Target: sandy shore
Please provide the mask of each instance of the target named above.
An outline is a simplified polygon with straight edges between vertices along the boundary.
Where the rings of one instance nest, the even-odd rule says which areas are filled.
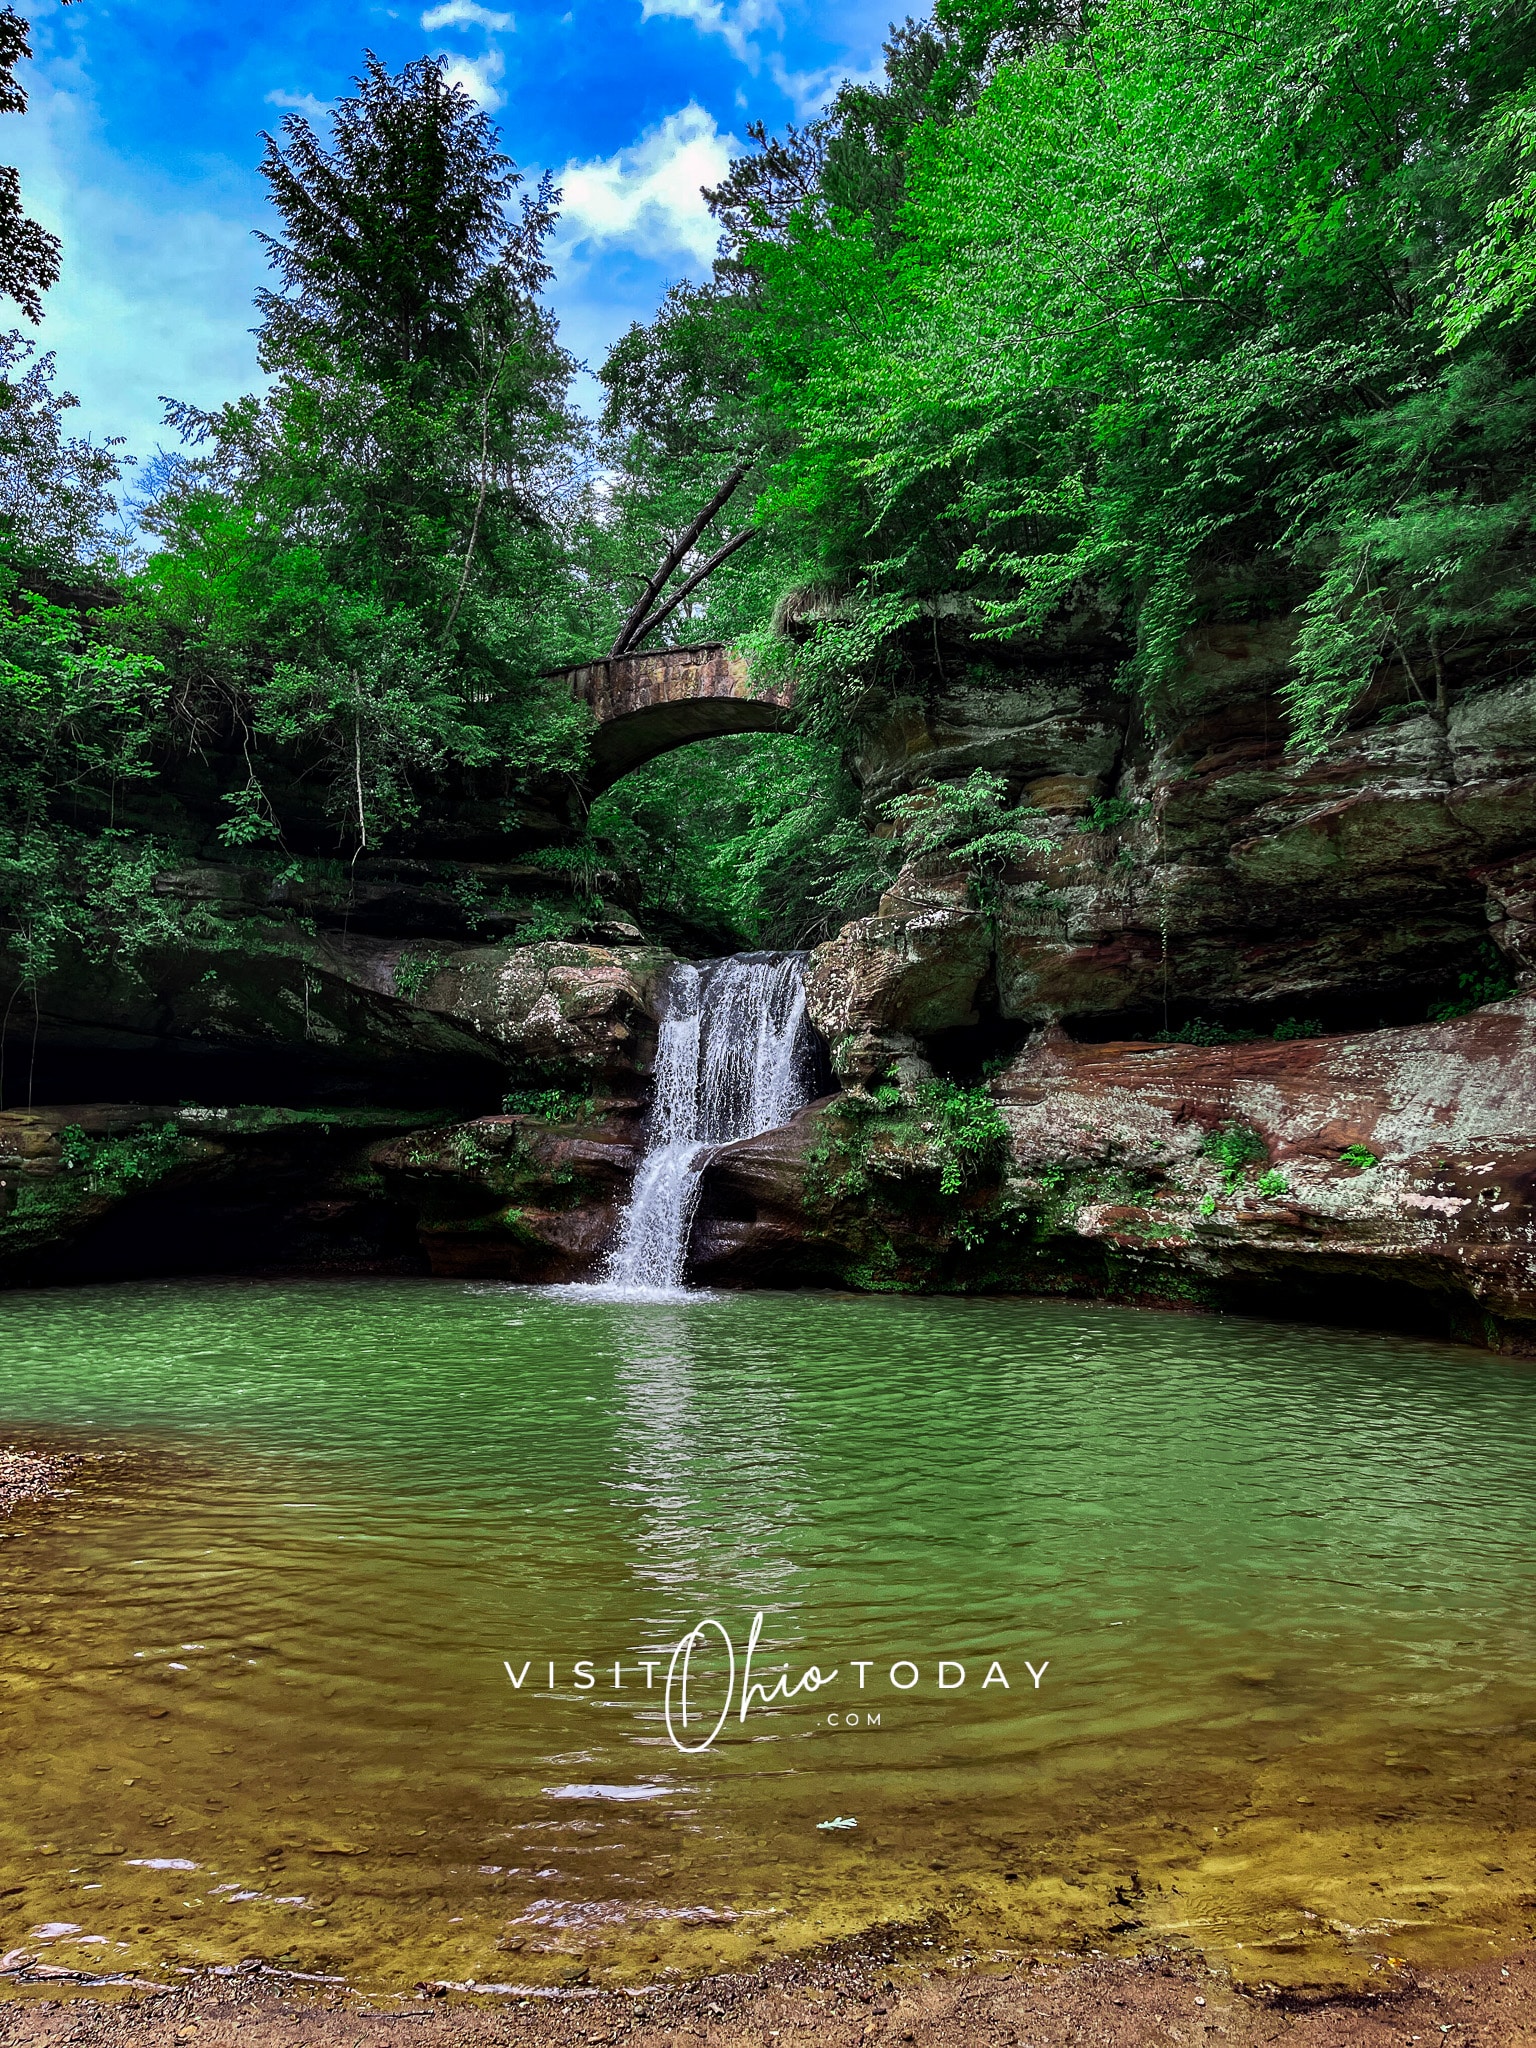
[[[1397,1972],[1364,1996],[1312,2000],[1244,1991],[1193,1964],[1153,1957],[1042,1965],[1005,1975],[958,1969],[898,1976],[863,1962],[784,1963],[753,1975],[716,1977],[638,1995],[565,1993],[536,1999],[403,1999],[387,2006],[335,1992],[312,1995],[263,1975],[203,1976],[172,1992],[138,1992],[113,2003],[31,1994],[0,2003],[0,2048],[35,2048],[68,2042],[107,2048],[293,2048],[361,2048],[408,2039],[417,2048],[533,2048],[546,2043],[602,2043],[647,2048],[697,2040],[716,2048],[791,2048],[796,2041],[827,2048],[992,2048],[1130,2048],[1158,2042],[1185,2048],[1390,2048],[1530,2048],[1536,2041],[1536,1945],[1461,1971]]]

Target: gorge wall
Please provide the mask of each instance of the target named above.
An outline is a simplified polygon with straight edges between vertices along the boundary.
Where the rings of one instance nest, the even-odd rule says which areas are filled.
[[[1037,851],[985,873],[937,853],[902,866],[876,906],[814,951],[807,993],[838,1087],[780,1131],[725,1148],[707,1171],[694,1248],[696,1277],[712,1283],[1023,1289],[1400,1325],[1536,1351],[1536,677],[1454,688],[1443,720],[1389,677],[1348,732],[1311,760],[1287,751],[1280,698],[1291,641],[1286,620],[1210,624],[1187,636],[1187,674],[1150,725],[1113,681],[1122,651],[1093,619],[1026,647],[971,641],[954,611],[932,622],[932,654],[862,717],[851,756],[871,806],[988,768],[1040,816]],[[634,1166],[667,951],[622,916],[579,938],[529,940],[527,920],[465,922],[462,887],[421,851],[369,862],[299,903],[229,861],[208,860],[156,884],[186,909],[184,939],[128,973],[65,967],[11,1026],[5,1102],[26,1060],[36,1107],[0,1111],[0,1260],[11,1283],[132,1271],[136,1248],[180,1265],[406,1269],[548,1281],[585,1272],[608,1235]],[[655,715],[687,720],[664,691]]]

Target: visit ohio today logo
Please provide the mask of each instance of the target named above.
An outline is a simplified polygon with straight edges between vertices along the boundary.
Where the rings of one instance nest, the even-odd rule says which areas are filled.
[[[699,1754],[711,1748],[734,1715],[741,1725],[751,1712],[813,1698],[841,1678],[843,1666],[824,1671],[813,1662],[794,1680],[785,1669],[768,1683],[753,1674],[765,1615],[756,1613],[740,1657],[728,1628],[711,1617],[698,1622],[667,1657],[613,1662],[610,1694],[659,1690],[668,1739],[683,1754]],[[917,1660],[849,1659],[846,1668],[857,1675],[856,1691],[910,1693],[928,1683],[944,1694],[965,1689],[982,1660],[939,1659],[929,1680]],[[881,1711],[862,1701],[859,1707],[827,1713],[828,1727],[881,1727]],[[571,1691],[595,1694],[602,1685],[594,1658],[571,1663]],[[1001,1659],[989,1659],[978,1689],[1014,1689]],[[506,1659],[503,1666],[514,1689],[521,1691],[535,1662],[529,1658],[518,1668]],[[1023,1662],[1036,1692],[1050,1664]],[[560,1691],[555,1659],[547,1660],[547,1694]],[[656,1674],[664,1669],[665,1677],[658,1686]]]

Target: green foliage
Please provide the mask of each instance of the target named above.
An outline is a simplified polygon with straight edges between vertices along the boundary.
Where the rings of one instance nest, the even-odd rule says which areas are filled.
[[[1474,965],[1458,975],[1458,995],[1431,1007],[1428,1018],[1433,1022],[1444,1022],[1466,1015],[1485,1004],[1506,1000],[1517,993],[1517,986],[1506,960],[1491,943],[1485,942]]]
[[[1281,1021],[1274,1026],[1273,1037],[1277,1042],[1315,1038],[1324,1034],[1324,1023],[1318,1019],[1303,1019],[1292,1017]]]
[[[133,971],[150,948],[180,946],[192,935],[205,939],[217,936],[205,911],[188,909],[156,893],[155,882],[168,863],[167,851],[153,841],[130,832],[81,832],[57,824],[19,831],[0,824],[0,924],[6,956],[18,975],[18,986],[33,989],[70,948],[97,966]]]
[[[1078,829],[1083,832],[1102,833],[1114,830],[1144,815],[1148,807],[1144,802],[1121,797],[1094,797],[1090,800],[1088,816],[1079,822]]]
[[[723,739],[678,749],[633,772],[594,804],[589,818],[589,858],[603,871],[626,880],[643,914],[672,918],[725,944],[799,946],[821,937],[883,888],[891,876],[891,848],[874,841],[857,821],[858,796],[835,748],[809,733]]]
[[[444,955],[434,950],[411,946],[403,951],[393,964],[392,979],[395,992],[405,1001],[415,1003],[444,966]]]
[[[0,569],[0,797],[11,820],[36,825],[53,802],[105,797],[115,783],[145,778],[154,772],[150,751],[166,692],[161,664],[145,656],[128,653],[96,636],[95,624],[29,591],[18,591],[15,576]]]
[[[106,1137],[89,1137],[79,1125],[67,1125],[60,1133],[61,1171],[80,1176],[87,1189],[116,1191],[156,1181],[180,1162],[184,1141],[174,1120],[157,1127]]]
[[[1001,1166],[1011,1135],[1005,1116],[985,1087],[966,1087],[945,1079],[924,1080],[908,1094],[892,1072],[864,1091],[851,1092],[837,1099],[837,1135],[829,1133],[808,1157],[807,1197],[862,1199],[870,1189],[872,1148],[878,1146],[939,1167],[939,1194],[952,1199],[961,1197],[969,1186]],[[841,1162],[841,1172],[832,1172],[833,1162]]]
[[[1490,198],[1477,238],[1456,253],[1456,279],[1445,316],[1445,343],[1454,348],[1482,325],[1499,317],[1499,324],[1511,325],[1536,308],[1536,97],[1529,89],[1508,95],[1490,114],[1479,139],[1485,174],[1496,195]]]
[[[259,295],[261,361],[273,380],[268,391],[208,412],[177,403],[169,415],[192,451],[161,474],[139,515],[163,543],[133,578],[129,616],[173,677],[176,719],[194,743],[238,739],[244,774],[228,792],[227,843],[281,836],[282,788],[295,776],[320,784],[341,841],[359,850],[411,824],[424,787],[493,763],[517,781],[582,765],[591,719],[546,672],[591,648],[593,603],[579,576],[573,540],[589,495],[573,459],[585,435],[565,396],[573,368],[542,299],[557,195],[546,182],[511,208],[519,177],[487,122],[438,60],[420,60],[393,76],[371,57],[354,93],[336,105],[329,147],[297,116],[262,165],[284,230],[266,241],[283,289]]]
[[[496,752],[483,725],[471,719],[463,685],[441,657],[428,651],[411,625],[398,617],[382,622],[379,634],[361,642],[351,660],[319,660],[308,666],[282,662],[252,693],[256,733],[292,745],[324,774],[330,812],[354,836],[359,852],[414,817],[419,806],[412,771],[486,764]],[[249,801],[241,791],[223,837],[228,841],[248,836]]]
[[[1366,1171],[1378,1164],[1377,1156],[1362,1144],[1352,1144],[1339,1154],[1341,1164],[1359,1171]]]
[[[905,44],[871,103],[842,102],[808,147],[791,138],[732,175],[734,261],[759,281],[759,391],[784,445],[759,508],[794,573],[901,608],[965,587],[999,632],[1037,629],[1088,594],[1116,601],[1135,650],[1130,672],[1157,711],[1183,675],[1182,635],[1196,618],[1305,606],[1290,711],[1300,741],[1321,746],[1383,672],[1442,714],[1455,679],[1519,659],[1536,632],[1536,544],[1532,538],[1536,387],[1531,378],[1529,34],[1499,1],[1301,0],[1108,0],[1049,26],[1015,7],[973,11],[1010,35],[947,42],[925,72]],[[989,53],[959,90],[954,73],[979,46]],[[861,182],[833,169],[848,150],[867,165]],[[1451,287],[1454,355],[1441,349]]]
[[[1201,1018],[1190,1020],[1176,1030],[1167,1030],[1155,1034],[1155,1042],[1211,1047],[1248,1042],[1256,1035],[1250,1031],[1230,1030],[1215,1021]]]
[[[101,638],[101,614],[80,616],[18,586],[14,574],[0,567],[0,939],[23,984],[34,987],[65,946],[78,945],[91,960],[113,959],[127,967],[148,946],[178,934],[181,926],[170,905],[155,895],[154,876],[166,863],[164,848],[113,822],[120,797],[155,773],[153,747],[167,689],[159,663]]]
[[[985,1087],[967,1088],[944,1079],[920,1083],[916,1091],[916,1105],[923,1118],[935,1126],[933,1133],[942,1160],[940,1190],[946,1196],[959,1196],[967,1182],[998,1164],[1007,1149],[1010,1136],[1009,1123]]]
[[[1283,1173],[1275,1168],[1270,1168],[1261,1175],[1257,1183],[1256,1191],[1260,1197],[1267,1199],[1276,1199],[1289,1195],[1292,1191]]]
[[[41,295],[56,282],[60,273],[60,246],[57,238],[23,212],[18,172],[8,166],[0,166],[0,295],[9,296],[34,323],[42,317]],[[27,22],[8,3],[0,12],[0,114],[24,112],[28,96],[14,74],[17,63],[31,55]]]
[[[847,764],[862,734],[943,682],[950,620],[1001,637],[1095,610],[1154,723],[1175,711],[1192,621],[1296,613],[1292,734],[1315,749],[1354,716],[1447,713],[1454,694],[1504,674],[1536,649],[1536,139],[1529,26],[1498,0],[1095,0],[939,0],[933,19],[892,31],[883,78],[845,86],[803,130],[756,142],[712,196],[724,251],[710,281],[680,285],[609,353],[600,427],[579,419],[545,289],[557,193],[526,189],[486,118],[435,59],[392,73],[372,57],[322,134],[295,116],[266,148],[274,286],[257,300],[265,390],[212,411],[172,406],[186,452],[151,467],[137,509],[159,546],[129,561],[108,531],[119,460],[66,435],[49,365],[12,337],[0,364],[0,650],[0,917],[23,982],[70,946],[130,961],[175,926],[153,883],[170,770],[218,777],[225,845],[370,851],[465,798],[514,824],[527,786],[582,771],[592,720],[549,672],[608,647],[704,504],[732,478],[737,487],[671,572],[676,590],[729,534],[754,536],[686,594],[646,643],[721,638],[748,657],[756,686],[794,682],[798,731],[680,748],[604,794],[578,844],[542,855],[549,894],[493,904],[468,872],[458,893],[471,929],[517,922],[523,942],[578,933],[612,899],[719,945],[808,943],[876,901],[905,860],[953,860],[989,909],[1007,869],[1048,855],[1068,828],[1017,802],[990,767],[866,811]],[[1078,823],[1133,867],[1137,802],[1109,796]],[[1460,1010],[1511,992],[1491,966],[1464,979]],[[1241,1036],[1196,1019],[1173,1042],[1220,1045]]]
[[[517,934],[519,945],[569,938],[590,920],[582,909],[541,899],[533,899],[527,906],[526,913],[519,922]]]
[[[117,507],[111,489],[122,473],[114,438],[102,443],[66,434],[63,417],[80,403],[73,394],[54,389],[54,355],[34,356],[32,343],[15,332],[0,334],[0,553],[17,563],[58,575],[112,563],[117,548],[106,528]]]
[[[453,365],[471,343],[478,295],[543,281],[548,272],[538,270],[538,240],[508,232],[507,205],[521,180],[499,148],[491,124],[441,60],[419,59],[394,76],[371,53],[354,95],[341,99],[332,117],[332,145],[327,149],[302,115],[285,115],[283,144],[268,137],[262,168],[286,238],[262,235],[283,289],[258,293],[263,345],[270,361],[289,362],[346,350],[383,378],[397,371]]]
[[[482,1173],[497,1166],[499,1162],[497,1153],[486,1145],[480,1134],[472,1127],[463,1127],[452,1135],[451,1142],[455,1156],[461,1165],[473,1172]]]
[[[1033,807],[1009,805],[1007,777],[992,771],[977,768],[961,783],[935,782],[916,792],[889,800],[883,811],[895,822],[904,854],[916,858],[943,850],[957,862],[989,875],[1036,852],[1052,851],[1056,841],[1042,829],[1046,815]]]
[[[502,1098],[503,1113],[536,1118],[553,1123],[564,1123],[589,1120],[595,1113],[596,1105],[591,1096],[567,1087],[552,1085],[541,1087],[527,1087],[511,1090]]]
[[[1234,1191],[1241,1183],[1248,1167],[1267,1160],[1268,1149],[1261,1135],[1250,1125],[1233,1121],[1207,1135],[1202,1146],[1204,1156],[1216,1162],[1222,1170],[1224,1184],[1229,1192]]]

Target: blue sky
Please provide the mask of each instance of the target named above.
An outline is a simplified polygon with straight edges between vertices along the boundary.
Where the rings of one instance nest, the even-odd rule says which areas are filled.
[[[868,76],[878,66],[891,0],[477,0],[431,0],[409,7],[344,0],[20,0],[32,23],[35,62],[25,68],[32,108],[0,123],[0,160],[19,165],[27,207],[64,240],[65,276],[51,294],[38,345],[57,351],[60,381],[82,399],[71,425],[98,438],[117,433],[140,456],[165,443],[160,393],[210,406],[256,384],[250,298],[267,271],[252,229],[270,224],[256,167],[261,129],[275,129],[288,107],[321,116],[371,48],[394,67],[425,52],[444,53],[501,126],[504,145],[528,173],[552,169],[566,191],[553,294],[568,347],[593,363],[633,318],[646,317],[669,282],[706,271],[715,236],[697,188],[718,176],[754,118],[777,128],[814,110],[844,76]]]

